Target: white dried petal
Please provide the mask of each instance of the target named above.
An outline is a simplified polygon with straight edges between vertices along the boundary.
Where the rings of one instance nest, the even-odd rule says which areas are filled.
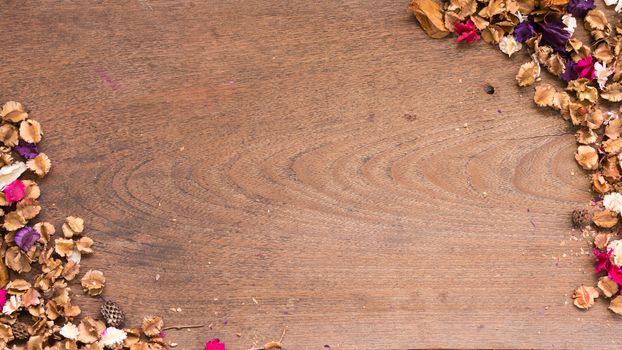
[[[68,339],[73,340],[77,340],[77,339],[79,335],[80,334],[77,326],[71,323],[66,323],[61,329],[59,333],[62,336]]]
[[[522,44],[521,43],[516,41],[513,35],[507,35],[509,36],[504,36],[499,42],[499,49],[510,57],[515,53],[521,50],[522,46]]]
[[[17,162],[10,165],[7,165],[0,168],[0,191],[4,189],[7,185],[16,180],[25,172],[28,168],[25,163],[21,162]]]
[[[3,307],[2,313],[8,315],[9,315],[18,310],[21,308],[21,297],[16,295],[13,295],[8,299]]]
[[[122,343],[127,337],[126,331],[112,327],[107,327],[102,333],[99,343],[100,346],[105,347],[112,348]]]

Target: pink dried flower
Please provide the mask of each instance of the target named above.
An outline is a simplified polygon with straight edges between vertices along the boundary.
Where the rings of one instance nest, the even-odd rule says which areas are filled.
[[[11,203],[16,202],[20,200],[24,197],[25,193],[25,189],[26,187],[24,183],[20,180],[15,180],[6,186],[3,191],[5,195],[6,200]]]
[[[608,277],[612,280],[620,285],[622,285],[622,268],[616,265],[612,264],[609,270],[608,271]]]
[[[593,79],[595,75],[595,72],[593,59],[592,55],[578,61],[575,68],[578,74],[578,77],[581,78]]]
[[[459,35],[456,39],[457,42],[464,41],[468,43],[474,42],[480,39],[480,36],[476,33],[477,27],[470,18],[464,23],[458,22],[454,23],[454,31]]]
[[[7,300],[7,290],[3,289],[0,289],[0,309],[3,308]]]
[[[593,253],[597,261],[596,264],[596,273],[603,271],[609,271],[611,267],[612,263],[611,262],[611,250],[601,251],[597,249],[593,249]]]
[[[219,339],[218,338],[214,338],[206,343],[204,350],[226,350],[225,345],[224,343],[220,343]]]

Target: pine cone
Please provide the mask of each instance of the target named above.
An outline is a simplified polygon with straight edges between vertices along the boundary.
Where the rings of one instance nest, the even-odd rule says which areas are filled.
[[[123,324],[125,317],[124,313],[120,307],[115,303],[111,301],[105,301],[100,310],[108,326],[115,327],[119,327]]]
[[[590,213],[587,209],[575,209],[572,214],[572,221],[574,226],[577,227],[583,227],[589,225],[592,221],[592,216]]]
[[[15,339],[20,340],[25,340],[29,339],[30,335],[28,331],[29,326],[27,324],[17,321],[12,327],[12,332]]]

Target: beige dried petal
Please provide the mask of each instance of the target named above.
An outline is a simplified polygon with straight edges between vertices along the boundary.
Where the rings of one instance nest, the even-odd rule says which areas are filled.
[[[141,326],[143,333],[149,337],[154,337],[159,336],[162,330],[164,323],[161,317],[156,316],[154,317],[147,317],[143,319]]]
[[[597,152],[593,147],[585,145],[579,146],[575,155],[575,158],[579,165],[581,165],[584,169],[588,170],[592,170],[598,168],[598,156]]]
[[[604,151],[610,154],[615,154],[619,153],[622,149],[622,138],[617,138],[619,139],[611,139],[604,142],[602,144]]]
[[[601,97],[606,100],[613,102],[618,102],[622,101],[622,86],[620,83],[614,82],[616,83],[611,83],[605,86],[602,93],[601,92]]]
[[[3,228],[8,231],[14,231],[25,226],[26,222],[26,221],[20,214],[15,211],[14,211],[7,213],[4,217],[4,219]]]
[[[563,72],[565,67],[565,65],[564,61],[559,54],[553,54],[547,59],[545,63],[548,71],[556,76],[560,76]]]
[[[608,26],[608,22],[606,16],[602,11],[598,10],[592,10],[587,13],[584,19],[584,24],[587,30],[591,31],[596,30],[604,30]]]
[[[69,239],[65,239],[59,238],[55,240],[55,249],[56,253],[63,257],[70,255],[73,252],[75,244],[73,240]]]
[[[28,168],[35,172],[35,173],[41,177],[47,174],[50,170],[51,166],[51,162],[45,153],[41,153],[34,158],[29,160],[28,159],[27,164]]]
[[[595,298],[598,298],[599,294],[597,290],[593,287],[580,286],[580,287],[576,289],[573,295],[574,303],[575,306],[581,309],[587,309],[593,306]]]
[[[103,350],[103,347],[97,343],[91,343],[93,344],[88,344],[84,346],[81,350]]]
[[[40,189],[36,182],[35,182],[31,180],[22,180],[25,185],[25,198],[32,199],[38,199],[40,195]]]
[[[620,295],[618,295],[618,296],[611,300],[610,305],[608,308],[615,313],[619,315],[622,315],[622,296]]]
[[[100,294],[103,290],[105,283],[105,278],[102,271],[95,270],[90,270],[82,277],[81,282],[84,292],[91,296],[96,296]]]
[[[5,263],[8,268],[19,273],[25,272],[29,272],[31,269],[31,260],[26,253],[24,253],[17,245],[12,247],[8,248],[5,254]]]
[[[593,143],[597,141],[597,134],[592,130],[586,127],[582,127],[577,131],[575,135],[577,142],[581,144],[588,145]]]
[[[40,241],[45,244],[46,243],[48,243],[51,237],[55,233],[55,229],[53,225],[47,222],[41,222],[36,224],[32,227],[41,235]]]
[[[62,275],[67,281],[71,281],[72,280],[76,277],[80,270],[80,265],[71,260],[67,262],[62,271]]]
[[[18,129],[14,126],[10,124],[4,124],[0,126],[0,142],[9,147],[13,147],[17,145],[19,140]]]
[[[554,87],[548,84],[541,84],[536,87],[534,98],[534,102],[539,106],[544,107],[553,105],[553,102],[556,91]]]
[[[83,232],[84,228],[84,223],[83,219],[79,217],[70,216],[66,218],[66,222],[62,226],[62,230],[66,238],[71,238],[75,235],[78,235]]]
[[[2,259],[0,259],[0,288],[4,288],[7,285],[10,280],[9,272],[7,267]]]
[[[536,80],[539,69],[535,62],[531,61],[521,65],[518,72],[516,76],[516,80],[519,86],[529,86],[533,84]]]
[[[14,338],[11,326],[3,323],[0,323],[0,340],[1,340],[6,343],[11,342]]]
[[[605,128],[605,135],[612,139],[616,139],[619,137],[622,130],[622,118],[611,120]]]
[[[75,242],[75,246],[77,250],[81,253],[85,254],[89,254],[93,253],[93,249],[91,248],[93,244],[94,243],[92,239],[88,237],[82,237],[77,241]]]
[[[46,339],[42,336],[38,335],[34,336],[32,336],[28,339],[27,344],[27,350],[43,350],[43,343]]]
[[[24,199],[17,203],[16,208],[16,212],[22,217],[27,220],[29,220],[33,218],[39,214],[41,210],[41,207],[38,201],[33,199]]]
[[[597,286],[601,290],[603,295],[608,298],[612,297],[614,295],[618,292],[618,287],[617,283],[606,276],[604,276],[599,279]]]
[[[593,130],[597,129],[601,127],[604,121],[604,117],[601,109],[599,108],[594,108],[593,110],[586,115],[586,126]]]
[[[7,101],[2,107],[0,111],[0,116],[4,118],[6,116],[10,113],[15,111],[24,112],[25,110],[24,106],[21,103],[13,101]]]
[[[593,222],[598,226],[602,228],[610,228],[614,226],[618,223],[618,214],[607,209],[600,211],[596,211],[593,215]]]
[[[94,343],[99,339],[99,335],[105,330],[106,326],[102,321],[96,320],[89,316],[87,316],[81,321],[78,327],[80,334],[78,337],[78,341],[87,344]]]
[[[40,142],[42,137],[42,131],[40,123],[34,120],[30,119],[30,120],[21,121],[19,131],[19,136],[25,141],[29,143],[36,144]]]
[[[18,279],[11,281],[6,287],[8,293],[14,295],[19,295],[23,294],[31,288],[32,286],[30,283],[25,280],[21,279]]]
[[[604,233],[600,233],[595,236],[594,241],[594,246],[597,248],[602,250],[606,248],[609,243],[611,238],[611,234]]]
[[[590,81],[584,78],[579,79],[568,82],[567,90],[574,91],[576,93],[578,100],[583,101],[589,102],[593,104],[598,100],[598,92],[596,88],[592,86],[588,85]]]
[[[23,294],[22,295],[22,305],[25,307],[29,307],[33,306],[40,305],[41,301],[41,294],[34,288],[30,288]]]
[[[427,35],[433,38],[442,38],[446,36],[450,33],[445,27],[443,19],[443,11],[438,3],[432,0],[412,0],[407,9],[414,14],[423,29]]]

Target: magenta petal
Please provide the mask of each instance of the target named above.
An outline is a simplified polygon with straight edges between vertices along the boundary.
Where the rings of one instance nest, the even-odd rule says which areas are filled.
[[[28,252],[32,247],[40,238],[40,234],[33,227],[26,226],[16,231],[14,241],[23,251]]]
[[[25,195],[25,189],[26,187],[23,181],[19,180],[15,180],[6,186],[3,191],[5,195],[6,200],[11,203],[17,202],[22,199]]]
[[[612,265],[608,272],[608,277],[620,285],[622,285],[622,270],[619,266],[615,265]]]
[[[603,252],[597,249],[594,249],[593,253],[597,261],[596,264],[596,272],[607,271],[610,269],[611,265],[611,259],[610,261],[611,252],[609,251],[605,251]]]
[[[220,341],[218,338],[214,338],[206,343],[204,350],[226,350],[225,345],[224,343],[220,343]]]
[[[7,290],[1,289],[0,290],[0,310],[5,305],[7,298]]]

